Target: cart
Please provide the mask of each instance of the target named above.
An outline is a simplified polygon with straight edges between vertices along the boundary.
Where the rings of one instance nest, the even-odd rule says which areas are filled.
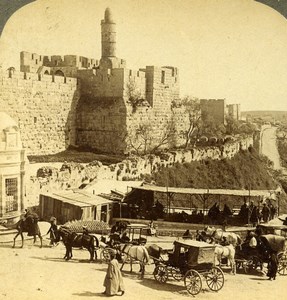
[[[255,249],[251,249],[248,246],[248,242],[241,245],[241,247],[236,249],[236,254],[235,259],[237,268],[243,267],[245,273],[249,273],[254,270],[258,268],[263,269],[263,264],[268,262],[270,253],[274,251],[277,253],[278,259],[278,273],[281,275],[287,275],[287,262],[286,241],[284,237],[282,236],[271,234],[265,234],[267,235],[262,235],[257,238],[257,245]]]
[[[125,231],[127,239],[121,239],[122,232],[119,236],[119,238],[118,242],[112,244],[108,243],[106,247],[103,248],[100,255],[101,261],[108,263],[110,260],[110,255],[111,251],[117,250],[118,254],[118,260],[122,260],[124,255],[126,254],[121,253],[121,249],[123,244],[144,245],[146,244],[147,240],[148,229],[149,229],[148,225],[144,224],[128,224],[126,227]],[[127,261],[126,258],[125,261]]]
[[[280,236],[272,234],[266,234],[268,235],[263,235],[259,237],[261,245],[261,252],[264,251],[263,259],[265,259],[264,262],[269,262],[267,261],[266,260],[266,254],[268,254],[272,251],[276,251],[278,258],[278,273],[281,275],[287,275],[287,258],[286,239],[282,236]]]
[[[202,283],[204,279],[210,290],[214,291],[218,291],[224,286],[224,275],[221,269],[218,267],[213,266],[214,258],[214,252],[215,246],[207,243],[192,240],[188,241],[174,241],[174,248],[173,252],[169,254],[168,260],[158,259],[154,272],[153,271],[154,277],[159,283],[165,283],[171,275],[176,280],[183,280],[188,293],[192,295],[197,295],[202,289]]]
[[[261,234],[265,235],[269,234],[273,234],[285,237],[286,240],[287,236],[287,225],[279,225],[263,224],[259,224],[258,226],[257,224],[256,230],[261,231]]]

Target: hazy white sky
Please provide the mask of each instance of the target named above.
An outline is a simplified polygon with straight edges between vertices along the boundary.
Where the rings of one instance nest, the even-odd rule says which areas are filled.
[[[287,20],[273,9],[252,0],[96,0],[39,0],[24,7],[15,13],[6,24],[0,40],[0,63],[5,68],[12,66],[19,70],[19,52],[23,50],[43,54],[76,54],[100,59],[101,51],[100,22],[103,18],[105,7],[110,6],[117,25],[117,56],[127,60],[128,68],[135,69],[149,65],[165,66],[170,65],[178,67],[180,72],[181,94],[204,98],[226,98],[227,103],[240,103],[242,110],[287,110]]]

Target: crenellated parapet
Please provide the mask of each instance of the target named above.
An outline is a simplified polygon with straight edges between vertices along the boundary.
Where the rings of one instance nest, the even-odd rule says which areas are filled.
[[[174,67],[165,67],[147,66],[145,70],[146,74],[146,90],[147,100],[152,106],[156,108],[160,108],[169,107],[173,100],[179,99],[179,78],[178,69]]]
[[[78,84],[78,79],[76,78],[66,77],[51,75],[23,72],[9,69],[0,73],[0,85],[4,86],[15,87],[26,87],[26,88],[38,86],[44,89],[53,91],[56,89],[62,90],[65,89],[76,89]]]
[[[20,71],[24,72],[33,73],[37,73],[41,74],[50,75],[54,74],[64,76],[76,77],[77,71],[79,69],[90,69],[95,68],[99,66],[99,61],[94,59],[81,56],[73,55],[67,55],[63,56],[59,55],[54,55],[50,56],[33,53],[22,51],[20,54]]]
[[[152,66],[147,66],[138,70],[133,70],[126,67],[126,60],[116,57],[116,25],[110,9],[106,9],[104,18],[101,22],[101,28],[102,54],[100,60],[74,55],[43,55],[22,51],[20,55],[20,72],[11,67],[0,74],[0,103],[5,111],[18,120],[24,145],[28,150],[28,154],[49,154],[64,150],[71,145],[86,146],[107,152],[120,153],[129,153],[133,147],[143,151],[142,140],[136,140],[139,130],[149,131],[152,135],[152,140],[149,147],[156,147],[163,140],[173,124],[184,119],[180,113],[175,113],[172,106],[179,98],[179,74],[177,68],[169,66],[160,67]],[[179,137],[171,143],[175,145],[182,144],[182,139]],[[163,147],[167,148],[171,145],[164,142]],[[183,125],[174,130],[179,131]]]

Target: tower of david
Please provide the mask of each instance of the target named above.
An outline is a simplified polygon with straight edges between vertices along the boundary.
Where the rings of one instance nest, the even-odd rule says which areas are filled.
[[[104,14],[104,18],[101,22],[101,42],[102,52],[99,60],[73,55],[61,56],[57,55],[50,56],[22,51],[20,55],[20,71],[16,71],[14,67],[0,71],[0,97],[1,111],[8,113],[19,125],[23,145],[27,150],[27,155],[51,154],[65,150],[70,146],[85,147],[108,153],[121,153],[126,154],[134,151],[139,152],[144,151],[148,148],[168,148],[180,145],[183,141],[179,134],[186,125],[186,117],[179,103],[179,73],[177,67],[167,66],[160,67],[152,66],[147,66],[138,70],[128,69],[125,60],[117,57],[116,26],[111,10],[107,8]]]

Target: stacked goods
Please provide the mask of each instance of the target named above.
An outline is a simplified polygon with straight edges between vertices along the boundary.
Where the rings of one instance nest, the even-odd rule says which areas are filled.
[[[93,220],[92,221],[76,220],[75,221],[71,221],[64,224],[64,226],[69,228],[74,232],[83,232],[83,227],[84,227],[89,231],[87,232],[93,233],[104,234],[108,234],[110,231],[109,225],[107,223]]]

